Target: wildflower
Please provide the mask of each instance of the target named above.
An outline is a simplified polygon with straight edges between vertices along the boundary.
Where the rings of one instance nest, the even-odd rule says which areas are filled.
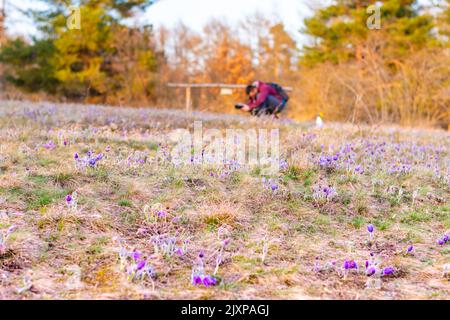
[[[395,271],[393,267],[387,267],[382,270],[382,275],[392,275],[394,272]]]
[[[367,227],[367,229],[369,233],[369,239],[371,242],[373,238],[374,228],[373,224],[369,224]]]
[[[43,145],[44,148],[48,150],[52,150],[56,148],[56,146],[54,142],[50,140],[49,142]]]
[[[79,159],[79,154],[77,153],[74,154],[74,159],[77,160]]]
[[[217,281],[214,277],[210,276],[205,276],[203,279],[203,284],[208,287],[208,286],[212,286],[216,285]]]
[[[72,196],[73,195],[67,195],[66,198],[66,202],[69,206],[71,204],[73,199]]]
[[[172,218],[172,220],[173,223],[177,223],[181,220],[180,219],[179,217],[176,217]]]
[[[193,275],[193,279],[192,281],[193,285],[203,284],[201,283],[203,282],[201,277],[197,275],[195,275],[194,277]]]
[[[228,238],[224,240],[223,243],[223,247],[227,247],[231,241],[231,240],[232,239]]]
[[[136,268],[138,271],[143,269],[144,268],[146,264],[146,260],[143,260],[139,262],[136,266]]]
[[[358,267],[357,263],[353,260],[345,260],[343,266],[343,267],[345,270],[354,269],[358,269]]]
[[[444,235],[443,240],[446,244],[447,243],[449,239],[449,236],[448,235]]]
[[[445,243],[444,239],[439,239],[437,242],[438,244],[442,246],[442,245],[446,244]]]
[[[200,257],[198,258],[203,258],[204,256],[205,255],[203,250],[200,251],[198,256]]]
[[[413,245],[409,245],[407,249],[407,254],[411,253],[414,249]]]
[[[274,184],[271,185],[271,190],[274,191],[276,191],[278,189],[278,185]]]
[[[132,257],[134,261],[136,261],[140,258],[142,254],[138,251],[133,251],[131,255],[131,257]]]
[[[370,267],[369,269],[368,267],[367,273],[366,271],[367,276],[371,276],[375,274],[376,272],[376,268],[374,267]]]

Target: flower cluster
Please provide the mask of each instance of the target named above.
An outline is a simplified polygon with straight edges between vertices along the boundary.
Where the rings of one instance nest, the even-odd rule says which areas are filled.
[[[192,270],[191,277],[191,281],[192,285],[196,286],[199,285],[203,285],[207,287],[214,286],[217,284],[217,279],[213,276],[205,274],[204,269],[204,264],[203,259],[205,255],[204,251],[200,251],[198,255],[197,260]]]
[[[443,237],[437,240],[437,243],[442,246],[446,244],[447,242],[448,244],[449,238],[449,237],[446,233]]]
[[[326,184],[321,181],[319,181],[319,182],[314,185],[313,185],[312,189],[313,193],[313,198],[315,201],[319,201],[323,200],[325,201],[329,201],[336,197],[338,195],[335,189],[331,186]]]
[[[176,254],[176,255],[180,256],[186,253],[188,249],[189,240],[184,240],[181,245],[177,245],[177,242],[179,243],[182,241],[178,241],[176,237],[166,236],[153,236],[150,241],[154,247],[155,253],[160,253],[166,257],[171,257]]]
[[[53,150],[57,147],[55,143],[52,140],[48,141],[45,145],[44,143],[43,147],[48,150]]]
[[[76,165],[77,169],[82,169],[90,167],[91,168],[95,168],[98,162],[103,159],[104,155],[103,153],[95,154],[91,151],[88,151],[84,157],[82,157],[77,153],[74,154],[74,160],[76,161]]]
[[[262,184],[264,189],[270,190],[274,192],[278,190],[279,188],[279,186],[276,180],[271,178],[267,179],[268,178],[264,177],[261,180]]]
[[[148,277],[151,281],[156,275],[151,265],[148,260],[143,258],[143,254],[138,250],[128,251],[119,239],[119,249],[120,269],[126,272],[127,276],[130,281],[139,280],[144,280]]]

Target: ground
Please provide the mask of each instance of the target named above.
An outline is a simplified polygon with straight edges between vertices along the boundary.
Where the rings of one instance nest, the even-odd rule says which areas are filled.
[[[361,126],[328,123],[320,129],[309,123],[199,113],[189,114],[175,110],[134,109],[10,101],[0,103],[0,231],[6,239],[0,249],[0,299],[449,299],[449,242],[436,243],[450,232],[450,211],[449,132],[430,129],[409,129],[390,126]],[[177,128],[193,129],[194,120],[202,120],[204,128],[278,128],[280,132],[281,164],[279,173],[269,175],[259,166],[174,165],[171,159],[168,133]],[[192,284],[193,268],[199,270],[203,264],[203,274],[217,280],[215,285]],[[377,274],[368,277],[364,261],[373,259]],[[357,261],[358,269],[344,270],[344,260]],[[137,264],[145,260],[142,277],[136,271]],[[393,267],[394,274],[382,275],[381,270]],[[371,237],[367,227],[370,223],[375,227]]]

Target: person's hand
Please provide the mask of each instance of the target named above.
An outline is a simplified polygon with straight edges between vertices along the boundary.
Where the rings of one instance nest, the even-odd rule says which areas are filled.
[[[248,105],[239,103],[240,104],[236,104],[235,107],[236,109],[246,111],[246,112],[250,111],[250,107]]]
[[[246,112],[250,111],[250,107],[247,105],[243,104],[242,106],[242,110]]]

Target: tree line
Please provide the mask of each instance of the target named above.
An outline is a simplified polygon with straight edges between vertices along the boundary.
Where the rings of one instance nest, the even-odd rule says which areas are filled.
[[[282,21],[274,21],[256,13],[237,24],[230,25],[226,21],[211,20],[200,33],[181,23],[170,29],[163,27],[155,29],[151,26],[129,26],[126,19],[152,5],[154,1],[88,0],[77,1],[81,20],[81,29],[70,29],[67,23],[68,9],[73,3],[69,0],[45,0],[50,10],[31,12],[42,36],[29,41],[19,38],[8,39],[0,48],[0,61],[3,65],[3,77],[9,97],[22,96],[59,101],[70,101],[116,105],[172,107],[183,105],[184,91],[167,87],[167,82],[247,84],[255,80],[275,82],[294,88],[289,110],[291,116],[300,119],[310,119],[320,112],[329,120],[377,123],[394,122],[406,125],[449,125],[449,52],[450,0],[442,0],[427,8],[421,7],[417,0],[336,0],[330,5],[321,7],[305,20],[299,32],[305,36],[308,42],[300,43],[287,31]],[[232,106],[235,101],[245,99],[243,92],[235,92],[230,96],[222,96],[218,89],[196,89],[193,93],[193,102],[197,109],[222,112],[234,112]],[[379,19],[380,28],[370,28],[367,21],[374,17]]]

